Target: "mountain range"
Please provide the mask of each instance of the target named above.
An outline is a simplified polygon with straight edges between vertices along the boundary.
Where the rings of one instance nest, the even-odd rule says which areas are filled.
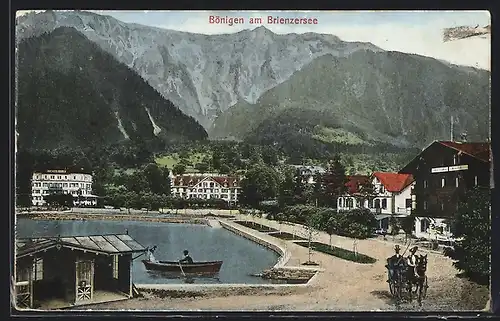
[[[279,131],[273,129],[287,109],[286,118],[295,113],[301,114],[296,118],[302,121],[301,131],[308,131],[319,140],[362,142],[367,144],[388,143],[398,146],[424,146],[435,139],[449,137],[451,116],[455,116],[455,138],[466,129],[471,140],[482,140],[488,136],[488,127],[483,125],[488,123],[489,91],[489,77],[486,71],[448,65],[431,58],[394,52],[376,52],[369,50],[359,50],[346,57],[338,57],[328,54],[316,59],[295,73],[285,82],[264,93],[255,104],[240,102],[226,111],[216,120],[211,133],[214,137],[227,135],[237,138],[244,138],[250,135],[263,137],[266,132],[275,137]],[[310,117],[301,111],[305,109],[320,113],[321,117]],[[352,137],[346,141],[347,135]]]
[[[194,119],[186,115],[147,84],[142,78],[73,28],[62,27],[36,37],[29,38],[19,43],[17,50],[17,121],[18,145],[22,148],[34,148],[47,149],[65,146],[79,147],[100,146],[123,141],[146,142],[152,140],[161,140],[165,142],[198,140],[207,138],[207,133]]]
[[[264,27],[221,35],[202,35],[125,23],[111,17],[82,11],[46,11],[38,14],[31,13],[17,18],[16,33],[18,42],[58,30],[62,27],[71,27],[89,41],[145,80],[158,94],[202,125],[212,139],[244,139],[279,144],[285,141],[270,141],[271,136],[286,138],[293,131],[299,132],[316,141],[342,141],[351,144],[367,144],[387,143],[403,147],[422,146],[435,139],[449,139],[451,115],[458,121],[454,125],[456,134],[466,131],[470,140],[485,140],[488,136],[490,77],[489,71],[453,65],[427,57],[385,51],[369,43],[346,42],[333,35],[311,33],[299,34],[275,34]],[[57,53],[63,61],[71,52]],[[131,115],[127,121],[132,122],[135,116]],[[120,136],[116,129],[112,135]],[[278,122],[282,126],[272,126]]]

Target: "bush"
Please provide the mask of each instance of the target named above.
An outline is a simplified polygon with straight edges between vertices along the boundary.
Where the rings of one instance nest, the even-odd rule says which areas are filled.
[[[323,243],[316,242],[312,242],[311,245],[313,250],[326,254],[334,256],[342,259],[347,260],[358,263],[367,264],[372,264],[376,262],[376,259],[366,255],[358,253],[357,254],[352,251],[337,247],[328,245]],[[294,243],[304,247],[308,247],[308,242],[296,242]]]
[[[288,206],[283,209],[282,215],[279,215],[279,220],[305,225],[307,225],[308,220],[312,219],[314,223],[313,228],[332,234],[359,239],[365,239],[371,237],[373,229],[376,227],[376,220],[374,214],[367,209],[355,209],[348,211],[339,211],[329,208],[322,208],[306,205],[297,205],[295,206]]]

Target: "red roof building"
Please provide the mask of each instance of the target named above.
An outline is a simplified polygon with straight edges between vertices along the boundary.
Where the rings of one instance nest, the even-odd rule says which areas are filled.
[[[340,210],[350,210],[356,208],[367,208],[378,214],[377,217],[380,221],[386,219],[388,215],[405,216],[409,214],[411,210],[411,186],[414,180],[412,175],[387,172],[374,172],[371,176],[359,175],[348,176],[348,181],[346,185],[348,188],[348,195],[339,197],[337,201],[337,208]],[[373,194],[369,196],[362,194],[362,187],[370,184],[373,186]],[[384,221],[384,226],[388,224]]]
[[[415,236],[425,238],[448,240],[452,237],[449,226],[446,221],[453,217],[459,207],[460,201],[464,199],[468,190],[475,188],[489,189],[490,185],[490,165],[491,160],[490,143],[486,142],[469,142],[435,141],[420,152],[416,157],[400,170],[399,173],[412,174],[415,180],[415,184],[412,194],[412,213],[415,217]],[[435,230],[435,225],[441,225],[441,230]]]
[[[363,185],[368,184],[369,184],[370,180],[370,176],[364,175],[349,175],[351,176],[347,176],[348,182],[345,184],[348,189],[348,194],[351,195],[359,194],[361,190]]]
[[[374,172],[372,175],[377,178],[388,192],[396,193],[400,192],[408,186],[414,181],[412,174],[403,174],[388,172]]]
[[[186,199],[190,198],[205,199],[222,199],[226,201],[236,203],[238,198],[241,178],[234,176],[203,174],[193,174],[191,175],[187,174],[185,175],[179,175],[172,177],[171,188],[172,196]]]
[[[491,161],[490,147],[490,143],[465,142],[438,141],[436,142],[445,146],[456,150],[460,153],[462,153],[478,159],[482,161],[487,162]]]

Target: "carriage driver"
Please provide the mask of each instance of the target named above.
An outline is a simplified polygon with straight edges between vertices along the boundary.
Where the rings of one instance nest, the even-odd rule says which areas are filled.
[[[389,279],[386,281],[389,282],[393,277],[396,269],[400,268],[400,264],[404,262],[402,262],[402,257],[400,253],[400,246],[396,244],[394,247],[395,254],[387,259],[387,266],[389,270]]]
[[[409,267],[408,274],[410,277],[414,276],[418,278],[420,276],[418,276],[415,268],[417,263],[417,255],[415,254],[418,249],[418,247],[417,246],[413,246],[410,250],[410,255],[408,256],[407,263]]]

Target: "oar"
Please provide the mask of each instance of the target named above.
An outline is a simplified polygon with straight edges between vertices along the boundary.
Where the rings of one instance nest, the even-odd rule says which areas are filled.
[[[179,261],[179,266],[182,273],[185,278],[186,276],[186,275],[183,270],[181,263]]]

